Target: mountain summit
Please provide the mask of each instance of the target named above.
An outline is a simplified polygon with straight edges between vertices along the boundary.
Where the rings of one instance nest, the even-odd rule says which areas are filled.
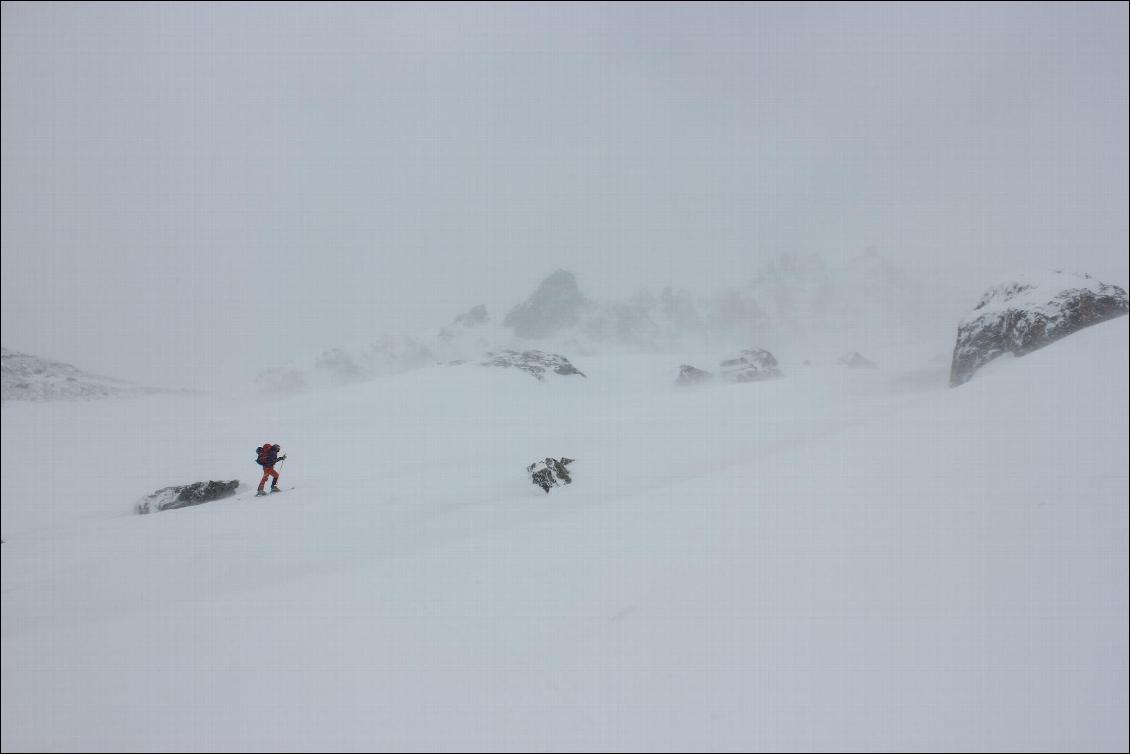
[[[512,309],[503,321],[504,326],[513,328],[514,334],[522,338],[541,338],[551,336],[564,329],[575,326],[580,320],[587,303],[580,291],[574,274],[560,268],[544,279],[537,289],[521,304]]]

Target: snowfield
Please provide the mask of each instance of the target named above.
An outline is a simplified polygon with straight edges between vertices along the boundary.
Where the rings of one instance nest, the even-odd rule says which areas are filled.
[[[948,362],[915,373],[782,363],[783,379],[675,388],[679,363],[714,364],[659,356],[568,356],[585,375],[539,381],[519,372],[467,364],[431,368],[270,402],[174,395],[91,402],[5,404],[2,413],[2,746],[4,750],[721,750],[1124,750],[1128,748],[1128,317],[1083,330],[1021,359],[999,358],[960,388],[947,389]],[[138,498],[166,485],[238,477],[244,482],[237,498],[146,516],[131,513]],[[256,500],[254,448],[268,439],[283,446],[282,495]],[[573,485],[544,494],[529,482],[525,466],[548,455],[573,457]]]

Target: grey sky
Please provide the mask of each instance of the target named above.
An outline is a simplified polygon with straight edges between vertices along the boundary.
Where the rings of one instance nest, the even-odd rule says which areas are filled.
[[[979,288],[1010,268],[1068,266],[1126,286],[1128,234],[1127,4],[659,5],[407,5],[404,4],[3,4],[2,245],[3,343],[110,374],[166,384],[210,386],[344,340],[442,323],[476,303],[514,303],[557,266],[576,271],[587,293],[611,296],[669,283],[705,291],[750,276],[764,259],[781,251],[819,252],[831,260],[873,246],[906,269]]]

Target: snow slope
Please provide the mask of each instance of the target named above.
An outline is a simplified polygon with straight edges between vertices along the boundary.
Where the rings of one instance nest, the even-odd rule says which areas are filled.
[[[0,401],[27,401],[94,400],[116,397],[130,397],[151,394],[168,393],[172,391],[136,385],[122,380],[90,374],[70,364],[55,361],[32,355],[0,348]]]
[[[924,378],[876,370],[789,367],[781,380],[675,388],[679,358],[637,355],[573,360],[589,379],[538,382],[521,373],[472,366],[441,367],[264,404],[169,396],[93,403],[5,405],[3,410],[2,745],[4,750],[422,750],[449,749],[534,750],[992,749],[1123,750],[1128,747],[1127,317],[1079,332],[1020,360],[1000,358],[962,388],[947,390],[945,364]],[[148,516],[130,515],[132,502],[158,487],[206,478],[256,479],[252,450],[264,440],[279,442],[291,458],[281,469],[289,492],[259,501],[249,496]],[[573,485],[545,495],[525,478],[523,467],[542,456],[575,457]]]

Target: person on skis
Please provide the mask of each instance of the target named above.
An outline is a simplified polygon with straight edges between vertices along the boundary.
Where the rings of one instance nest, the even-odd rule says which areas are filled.
[[[280,473],[274,469],[274,465],[286,459],[285,455],[280,456],[281,446],[267,442],[257,449],[257,463],[263,467],[263,475],[258,487],[257,496],[263,496],[267,494],[264,490],[267,479],[273,477],[271,493],[279,492],[278,482]]]

